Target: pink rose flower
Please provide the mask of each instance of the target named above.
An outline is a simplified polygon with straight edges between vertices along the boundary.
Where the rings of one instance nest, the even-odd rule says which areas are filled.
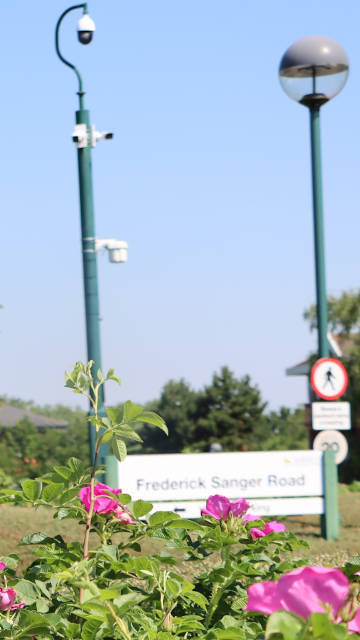
[[[6,566],[6,564],[5,563],[0,561],[0,571],[4,569]]]
[[[201,515],[209,515],[218,520],[226,521],[228,518],[231,512],[235,518],[241,515],[251,506],[243,497],[232,502],[226,497],[217,494],[209,497],[206,502],[206,508],[201,510]]]
[[[280,578],[278,582],[271,582],[255,583],[248,588],[248,604],[244,609],[269,614],[279,610],[284,610],[292,612],[305,619],[312,613],[318,612],[325,613],[322,603],[330,605],[333,620],[338,622],[342,620],[337,616],[339,608],[344,605],[349,592],[349,583],[347,578],[340,570],[315,566],[307,566],[296,569]],[[360,632],[360,609],[348,624],[348,630]]]
[[[94,503],[94,512],[108,514],[118,509],[119,503],[115,501],[105,492],[108,491],[116,495],[122,493],[122,489],[114,489],[105,484],[98,482],[94,487],[94,495],[99,496]],[[90,486],[81,489],[78,496],[85,507],[89,512],[91,492]]]
[[[19,603],[15,604],[16,595],[17,595],[15,590],[10,588],[6,589],[0,588],[0,610],[3,611],[13,610],[25,607],[25,603],[23,600]]]

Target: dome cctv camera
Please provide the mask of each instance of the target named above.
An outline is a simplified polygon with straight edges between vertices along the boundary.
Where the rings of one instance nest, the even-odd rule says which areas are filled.
[[[77,28],[78,36],[79,41],[83,44],[89,44],[92,39],[93,33],[95,30],[95,24],[88,14],[84,14],[78,22]]]

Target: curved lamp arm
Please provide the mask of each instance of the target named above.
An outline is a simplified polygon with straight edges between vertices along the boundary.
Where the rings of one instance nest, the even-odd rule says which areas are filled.
[[[82,78],[76,66],[64,58],[60,51],[59,44],[59,31],[61,23],[63,19],[70,11],[78,9],[83,8],[85,14],[87,11],[87,4],[85,3],[72,6],[67,9],[62,13],[57,22],[55,32],[55,47],[57,55],[64,64],[73,69],[78,79],[78,92],[80,103],[80,109],[83,109],[83,97],[84,93],[83,88]]]

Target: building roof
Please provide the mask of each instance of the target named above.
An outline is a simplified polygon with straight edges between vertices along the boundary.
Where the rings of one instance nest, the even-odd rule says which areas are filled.
[[[349,354],[354,340],[352,335],[346,336],[339,334],[335,336],[328,332],[328,341],[331,357],[340,358],[348,356]],[[290,367],[285,370],[286,376],[297,376],[304,375],[309,376],[311,369],[311,358],[308,359]]]
[[[15,427],[18,423],[18,422],[26,417],[33,423],[36,428],[56,428],[60,429],[68,426],[67,422],[63,420],[58,420],[34,413],[28,410],[15,407],[5,403],[0,406],[0,426],[7,427]]]

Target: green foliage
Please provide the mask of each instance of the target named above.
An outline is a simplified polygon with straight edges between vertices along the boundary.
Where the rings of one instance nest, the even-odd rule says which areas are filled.
[[[169,428],[169,438],[165,438],[162,433],[154,433],[144,426],[138,429],[144,444],[141,449],[143,453],[207,452],[211,444],[215,442],[220,443],[224,451],[235,451],[247,446],[249,438],[262,416],[266,404],[262,401],[260,392],[257,387],[253,386],[248,375],[239,380],[227,367],[222,367],[219,373],[214,373],[211,384],[199,391],[194,391],[183,379],[177,382],[172,380],[165,385],[159,399],[149,404],[152,409],[164,417]],[[131,452],[138,452],[141,448],[136,445],[131,447]]]
[[[260,392],[257,387],[252,385],[250,377],[246,376],[238,381],[228,367],[222,367],[219,374],[215,373],[212,379],[212,384],[206,387],[200,401],[200,416],[196,426],[195,434],[198,450],[203,451],[208,449],[210,443],[219,441],[224,451],[239,451],[247,442],[250,435],[262,416],[266,405],[262,400]]]
[[[360,329],[360,290],[351,290],[342,293],[339,297],[332,296],[328,297],[328,317],[330,329],[333,332],[346,335],[353,333],[358,333]],[[304,319],[308,321],[312,330],[317,328],[317,323],[316,304],[304,311]]]
[[[152,504],[142,500],[131,501],[131,497],[95,482],[97,463],[101,442],[108,441],[123,457],[125,441],[138,441],[137,425],[145,422],[167,432],[163,418],[130,402],[105,417],[98,415],[98,400],[106,379],[118,381],[112,373],[105,377],[98,371],[94,380],[91,361],[87,366],[79,362],[67,376],[67,387],[90,398],[94,411],[93,422],[97,433],[94,465],[90,469],[74,456],[64,464],[56,464],[52,471],[38,478],[27,478],[21,482],[21,489],[1,489],[0,500],[12,504],[52,508],[60,528],[63,518],[75,519],[84,529],[83,543],[67,541],[59,534],[52,536],[40,531],[25,535],[20,544],[34,547],[34,559],[20,578],[16,574],[17,558],[16,554],[1,559],[0,576],[1,585],[0,638],[11,640],[35,637],[40,640],[255,640],[259,638],[340,639],[347,637],[346,626],[332,624],[327,614],[314,614],[309,621],[303,621],[290,614],[278,612],[269,618],[246,610],[247,588],[255,582],[276,580],[284,573],[303,564],[302,560],[280,559],[283,553],[308,546],[289,532],[275,532],[260,538],[253,538],[251,527],[264,527],[264,520],[246,522],[231,513],[228,518],[218,520],[210,515],[197,520],[181,519],[178,514],[167,511],[152,513]],[[235,391],[237,386],[230,375],[227,379],[229,391],[221,404],[217,393],[215,411],[226,411],[225,402],[234,410],[242,404]],[[162,540],[165,548],[162,552],[143,555],[141,546],[148,540]],[[244,432],[251,420],[251,411],[261,411],[259,397],[253,393],[253,402],[248,407],[249,416]],[[176,569],[179,559],[190,567],[185,576]],[[16,590],[16,601],[7,602],[3,594],[12,593]],[[348,574],[359,566],[356,559],[348,568]],[[90,531],[96,539],[96,544],[89,546]],[[209,567],[205,560],[210,556],[215,558]]]
[[[305,413],[303,408],[296,408],[294,411],[282,406],[278,412],[273,411],[269,414],[265,415],[254,428],[249,439],[249,449],[254,450],[272,451],[277,450],[285,450],[308,449],[308,434],[305,428]]]
[[[163,416],[169,429],[169,436],[165,437],[164,433],[156,432],[145,425],[142,426],[139,432],[143,442],[141,447],[137,446],[131,448],[132,453],[141,449],[142,453],[153,453],[157,452],[166,453],[172,453],[181,452],[194,444],[194,438],[195,426],[198,415],[198,409],[200,393],[192,390],[188,384],[182,379],[178,382],[171,380],[164,386],[159,399],[148,404],[148,408]]]
[[[65,464],[68,458],[76,451],[78,457],[86,464],[90,455],[89,449],[87,427],[87,414],[79,408],[73,409],[59,405],[52,408],[48,406],[42,407],[36,407],[30,403],[23,403],[25,408],[30,408],[37,413],[69,422],[66,430],[49,428],[40,433],[28,418],[21,420],[15,428],[4,428],[0,437],[0,454],[1,466],[5,474],[15,479],[20,479],[26,477],[34,478],[44,473],[55,464]],[[20,406],[22,402],[10,400],[10,404]]]

